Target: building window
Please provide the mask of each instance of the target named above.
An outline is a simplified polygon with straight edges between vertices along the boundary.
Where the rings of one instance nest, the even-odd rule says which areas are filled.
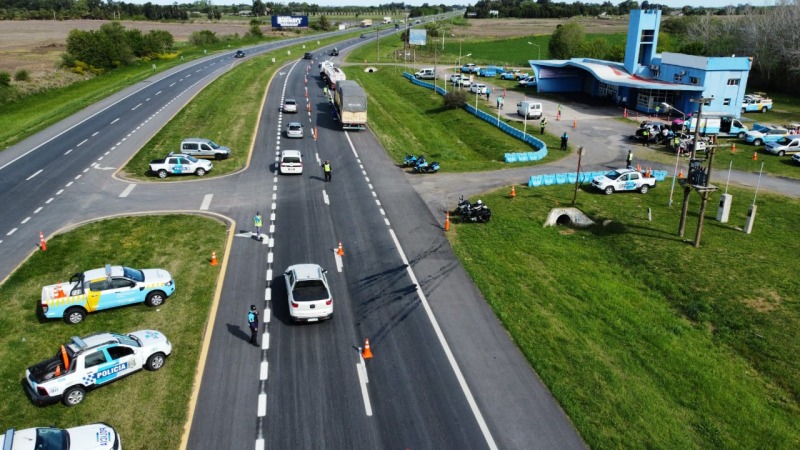
[[[723,102],[724,107],[725,106],[729,106],[731,103],[731,99],[729,98],[725,98]]]
[[[653,30],[642,30],[641,37],[641,42],[644,43],[651,43],[651,45],[654,41],[655,31]]]
[[[694,85],[698,85],[700,84],[699,79],[698,77],[690,77],[690,84]]]
[[[677,72],[674,76],[674,82],[682,82],[683,76],[682,74],[678,73]]]
[[[738,86],[740,83],[740,79],[728,79],[727,84],[727,85],[732,86]]]

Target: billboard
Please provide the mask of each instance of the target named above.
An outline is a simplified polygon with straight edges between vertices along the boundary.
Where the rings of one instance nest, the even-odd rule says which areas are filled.
[[[422,29],[409,29],[409,45],[426,45],[426,30]]]
[[[289,28],[308,27],[308,16],[284,16],[272,15],[271,18],[271,24],[273,28]]]

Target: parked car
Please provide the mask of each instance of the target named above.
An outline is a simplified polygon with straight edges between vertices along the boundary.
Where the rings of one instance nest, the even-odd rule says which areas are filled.
[[[241,50],[237,50],[235,53],[234,57],[237,58],[241,58],[245,57],[245,55],[244,51]]]
[[[765,146],[765,150],[769,153],[774,154],[779,156],[783,156],[788,153],[796,153],[800,152],[800,135],[787,135],[773,142],[768,142]]]
[[[286,138],[303,138],[304,134],[303,125],[299,122],[291,122],[287,124],[286,133]]]
[[[294,321],[305,321],[309,322],[330,319],[333,313],[333,307],[332,298],[326,276],[327,271],[316,264],[297,264],[288,267],[284,273],[290,317]]]
[[[297,103],[295,99],[286,99],[283,104],[282,108],[284,113],[296,113],[298,109],[297,108]]]
[[[656,179],[653,177],[648,177],[642,173],[632,169],[618,169],[607,173],[599,177],[595,177],[592,181],[593,187],[608,195],[618,191],[627,191],[638,190],[643,194],[647,193],[649,189],[656,187]]]
[[[479,67],[472,63],[468,63],[470,64],[465,64],[460,68],[461,73],[476,73],[479,68]]]
[[[792,157],[792,161],[793,161],[798,164],[800,164],[800,153],[795,153]]]
[[[230,148],[220,145],[209,139],[203,138],[188,138],[181,141],[180,153],[190,155],[199,158],[213,158],[217,160],[221,160],[226,159],[230,156],[231,152]]]
[[[535,86],[537,82],[535,77],[533,75],[529,75],[525,77],[520,79],[518,83],[518,86],[523,87],[530,87]]]
[[[279,161],[279,170],[280,174],[302,174],[303,170],[303,164],[301,151],[296,150],[282,150]]]
[[[479,83],[475,83],[470,86],[470,92],[478,94],[485,94],[486,92],[487,87],[485,84]]]
[[[53,427],[40,427],[21,430],[9,429],[4,435],[0,435],[0,449],[9,450],[121,450],[121,439],[113,427],[104,423],[96,423],[87,425],[65,429]]]
[[[529,75],[525,73],[518,69],[512,69],[512,70],[504,72],[500,75],[500,79],[511,80],[520,80],[529,76]]]
[[[90,335],[83,338],[73,337],[69,343],[62,345],[53,357],[29,367],[25,373],[24,386],[28,394],[35,403],[43,405],[60,401],[67,406],[75,406],[84,400],[86,392],[123,378],[144,368],[153,371],[160,369],[164,364],[172,349],[171,343],[161,332],[153,330],[141,330],[126,334],[120,334],[104,332]]]
[[[775,126],[770,126],[755,124],[753,130],[749,131],[745,134],[746,142],[759,146],[768,142],[774,142],[780,139],[780,138],[789,134],[788,130],[784,128]]]
[[[483,77],[495,77],[497,74],[506,72],[504,68],[499,66],[490,66],[483,67],[478,70],[477,75]]]
[[[149,166],[150,172],[155,174],[160,178],[165,178],[169,175],[173,175],[194,174],[198,176],[203,176],[213,168],[213,163],[205,159],[198,159],[190,155],[170,153],[166,158],[161,159],[151,160]]]

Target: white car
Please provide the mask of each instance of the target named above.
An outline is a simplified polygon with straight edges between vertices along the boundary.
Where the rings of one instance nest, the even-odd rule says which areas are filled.
[[[280,174],[302,174],[303,170],[302,153],[297,150],[283,150],[281,153],[279,163],[279,170]]]
[[[69,343],[62,345],[53,357],[29,367],[25,372],[24,389],[35,403],[42,405],[60,401],[67,406],[75,406],[83,401],[87,391],[123,378],[142,369],[155,371],[161,368],[172,349],[172,345],[162,333],[154,330],[139,330],[126,335],[106,332],[89,335],[83,338],[73,337]]]
[[[111,426],[103,423],[97,423],[73,428],[63,429],[52,427],[42,427],[20,430],[8,429],[4,435],[0,435],[0,449],[9,450],[121,450],[121,440],[115,429]]]
[[[595,177],[592,181],[592,186],[597,189],[608,195],[618,191],[629,191],[638,190],[643,194],[647,193],[649,189],[656,187],[656,179],[653,177],[647,177],[644,174],[633,169],[618,169],[607,173],[599,177]]]
[[[287,124],[286,133],[286,138],[303,138],[304,134],[303,125],[299,122],[291,122]]]
[[[190,155],[170,153],[166,158],[162,159],[152,160],[149,165],[150,172],[154,173],[160,178],[165,178],[169,175],[194,174],[198,176],[203,176],[213,168],[213,162],[203,159],[198,159]]]
[[[298,111],[297,107],[297,103],[295,99],[286,99],[283,104],[283,105],[282,109],[284,113],[295,113]]]
[[[480,83],[475,83],[471,85],[470,90],[471,93],[482,94],[486,94],[487,85]]]
[[[290,316],[292,320],[312,322],[332,318],[333,308],[332,298],[327,280],[325,275],[327,271],[316,264],[296,264],[287,268],[284,274]]]

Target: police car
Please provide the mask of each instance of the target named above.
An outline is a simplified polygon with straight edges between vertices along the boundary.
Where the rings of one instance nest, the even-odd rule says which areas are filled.
[[[160,369],[171,352],[172,346],[168,339],[160,332],[152,330],[140,330],[125,335],[113,333],[98,333],[81,338],[73,337],[69,343],[62,345],[53,357],[30,367],[26,370],[24,386],[28,394],[35,403],[43,405],[60,401],[67,406],[75,406],[83,400],[87,391],[110,383],[144,368],[153,371]]]
[[[618,169],[607,173],[599,177],[595,177],[592,181],[592,185],[595,189],[599,190],[608,195],[618,191],[633,191],[637,190],[643,194],[647,193],[649,189],[656,187],[656,179],[653,177],[632,169]]]
[[[138,269],[122,266],[113,266],[109,264],[102,268],[74,274],[68,282],[45,286],[42,290],[40,309],[44,317],[51,319],[62,319],[69,324],[76,324],[83,321],[87,313],[139,303],[144,303],[148,306],[161,306],[175,290],[175,282],[168,271],[161,269]]]
[[[8,429],[4,435],[0,435],[0,449],[7,450],[67,450],[71,449],[78,450],[121,450],[121,440],[115,429],[111,426],[104,423],[98,423],[78,427],[63,429],[52,427],[41,427],[22,430]]]

